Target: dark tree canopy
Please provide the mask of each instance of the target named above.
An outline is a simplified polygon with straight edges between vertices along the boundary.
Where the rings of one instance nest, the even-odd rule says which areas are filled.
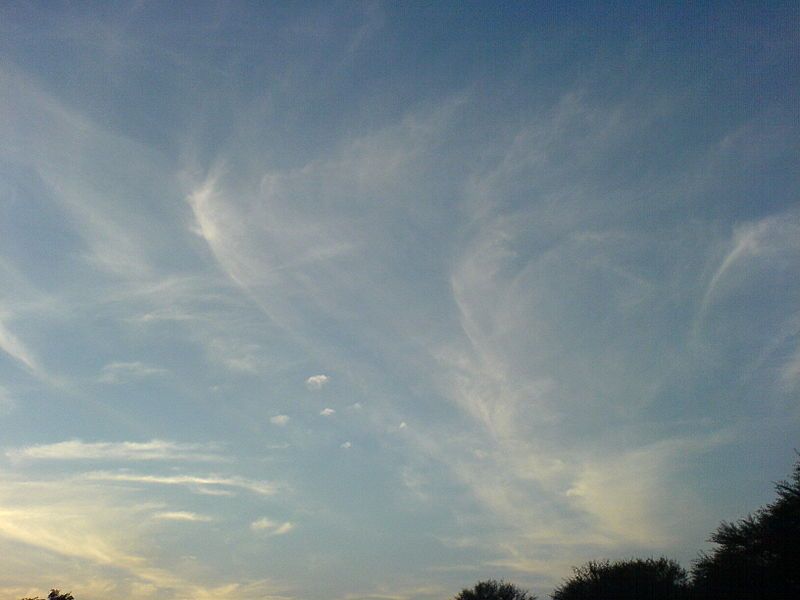
[[[68,592],[62,594],[59,589],[52,589],[45,600],[75,600],[72,594]],[[24,598],[20,600],[43,600],[37,596],[33,598]]]
[[[664,558],[651,559],[635,559],[611,563],[607,561],[599,562],[590,562],[583,566],[574,569],[574,575],[554,590],[552,596],[553,600],[677,600],[688,597],[688,579],[686,571],[675,561]]]
[[[791,480],[776,483],[777,500],[745,518],[734,523],[723,522],[709,539],[717,546],[708,554],[703,554],[694,566],[693,574],[696,591],[699,598],[753,599],[789,599],[800,598],[800,460],[795,465]]]
[[[536,600],[536,597],[510,583],[494,580],[486,580],[478,583],[472,588],[462,590],[453,600]]]

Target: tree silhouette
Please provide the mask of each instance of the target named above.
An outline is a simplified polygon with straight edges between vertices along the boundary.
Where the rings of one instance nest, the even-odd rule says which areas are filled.
[[[72,594],[68,592],[62,594],[59,589],[52,589],[45,600],[75,600]],[[32,598],[24,598],[20,600],[44,600],[37,596]]]
[[[800,598],[800,460],[795,465],[791,480],[776,483],[777,500],[736,523],[722,522],[709,539],[718,546],[709,554],[702,554],[692,569],[697,598],[712,598],[770,600]]]
[[[510,583],[494,580],[487,580],[477,583],[473,588],[462,590],[453,600],[536,600],[536,596],[532,595]]]
[[[687,573],[677,562],[664,558],[650,559],[635,559],[611,563],[607,561],[598,562],[592,561],[583,566],[574,568],[574,575],[553,591],[552,600],[680,600],[688,597],[689,586]]]

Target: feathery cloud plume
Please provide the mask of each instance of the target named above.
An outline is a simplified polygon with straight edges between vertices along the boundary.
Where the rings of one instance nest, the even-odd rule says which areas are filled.
[[[37,371],[38,369],[36,362],[31,353],[20,340],[7,329],[0,318],[0,349],[14,359],[19,362],[32,371]]]

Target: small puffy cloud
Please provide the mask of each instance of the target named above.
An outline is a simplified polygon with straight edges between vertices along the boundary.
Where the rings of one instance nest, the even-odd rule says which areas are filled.
[[[398,428],[401,430],[407,428],[407,423],[404,421],[400,423]]]
[[[290,421],[290,417],[286,415],[276,415],[270,418],[270,423],[277,426],[284,426]]]
[[[336,411],[334,410],[336,409],[329,408],[325,408],[319,413],[321,416],[325,416],[325,417],[334,415]]]
[[[312,391],[316,391],[321,389],[329,380],[329,376],[322,374],[318,374],[307,378],[305,383],[307,388]]]
[[[352,446],[352,445],[350,441],[344,441],[340,446],[340,448],[346,449],[350,449]]]
[[[361,403],[360,402],[356,402],[351,405],[350,406],[349,408],[353,410],[361,410],[363,407]]]
[[[270,536],[279,536],[289,533],[294,528],[294,524],[288,521],[283,523],[279,523],[271,520],[265,517],[263,517],[250,524],[251,530],[264,533]]]
[[[209,522],[213,519],[208,516],[186,511],[169,511],[157,513],[153,516],[154,519],[171,521],[196,522]]]

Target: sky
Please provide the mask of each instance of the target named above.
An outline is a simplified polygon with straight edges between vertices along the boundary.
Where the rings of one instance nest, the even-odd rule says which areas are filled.
[[[59,587],[84,600],[123,596],[135,600],[381,600],[444,599],[484,578],[504,578],[544,596],[587,559],[668,556],[688,567],[719,522],[741,517],[773,498],[773,482],[789,475],[800,441],[800,145],[797,3],[291,2],[4,2],[0,8],[0,560],[0,596],[13,599]]]

